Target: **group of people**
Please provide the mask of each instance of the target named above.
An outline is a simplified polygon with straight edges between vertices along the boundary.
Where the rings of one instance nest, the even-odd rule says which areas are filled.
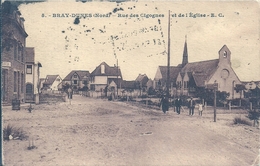
[[[183,104],[182,101],[180,97],[177,97],[173,102],[173,106],[175,107],[174,112],[176,109],[177,114],[180,114],[181,113],[181,109],[184,109],[182,108]],[[195,100],[194,101],[192,97],[191,96],[189,102],[188,100],[188,105],[187,105],[189,109],[189,116],[193,116],[194,115],[194,111],[196,103]],[[166,113],[167,110],[168,112],[169,106],[169,100],[164,96],[163,96],[160,103],[161,103],[163,112]],[[202,116],[203,108],[204,107],[201,101],[198,105],[199,115]]]

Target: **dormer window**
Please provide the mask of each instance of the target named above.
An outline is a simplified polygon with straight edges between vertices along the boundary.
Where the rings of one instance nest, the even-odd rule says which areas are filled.
[[[223,56],[225,59],[227,56],[227,52],[225,50]]]
[[[105,74],[105,67],[102,63],[101,68],[101,74]]]

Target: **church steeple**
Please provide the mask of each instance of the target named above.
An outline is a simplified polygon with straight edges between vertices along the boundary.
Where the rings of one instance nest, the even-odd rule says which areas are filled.
[[[188,56],[187,43],[187,35],[185,35],[185,41],[183,54],[182,67],[184,67],[188,62]]]

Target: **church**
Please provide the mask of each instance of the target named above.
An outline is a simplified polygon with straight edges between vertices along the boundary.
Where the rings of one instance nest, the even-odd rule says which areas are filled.
[[[183,55],[182,63],[176,66],[170,66],[170,94],[173,96],[180,96],[184,95],[189,96],[196,96],[196,92],[204,88],[210,88],[214,83],[218,91],[224,91],[230,94],[229,99],[239,98],[243,98],[243,90],[237,90],[240,85],[242,84],[238,77],[234,71],[231,66],[231,52],[225,44],[218,52],[218,58],[210,60],[194,62],[188,62],[188,57],[187,40],[185,39]],[[166,89],[167,71],[167,66],[159,66],[156,72],[154,80],[154,88],[157,90],[161,90]]]

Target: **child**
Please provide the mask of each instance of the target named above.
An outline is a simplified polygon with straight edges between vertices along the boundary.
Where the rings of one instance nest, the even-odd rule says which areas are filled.
[[[202,116],[203,108],[202,101],[198,106],[199,111],[199,115]]]

